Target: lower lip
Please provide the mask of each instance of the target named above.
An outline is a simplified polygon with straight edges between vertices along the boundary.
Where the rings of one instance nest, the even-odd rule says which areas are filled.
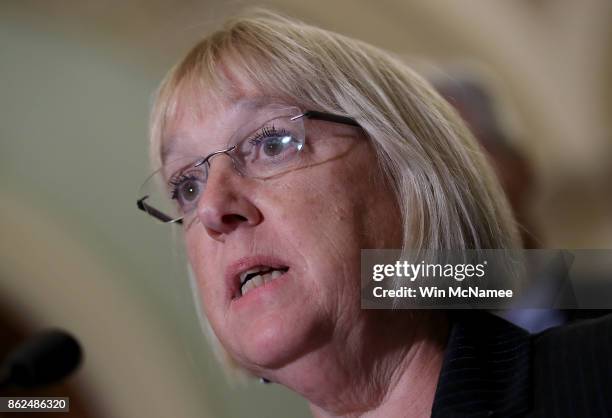
[[[286,282],[290,275],[289,270],[277,278],[254,289],[252,289],[245,295],[239,297],[232,300],[232,304],[236,309],[240,309],[242,306],[246,306],[252,303],[261,302],[265,302],[265,299],[270,297]]]

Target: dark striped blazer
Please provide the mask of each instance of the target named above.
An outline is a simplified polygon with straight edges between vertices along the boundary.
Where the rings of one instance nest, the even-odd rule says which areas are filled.
[[[533,335],[514,325],[491,314],[473,311],[465,312],[456,311],[449,313],[453,319],[448,345],[433,404],[432,417],[439,418],[470,417],[566,417],[571,418],[612,417],[612,314],[597,319],[580,321]]]

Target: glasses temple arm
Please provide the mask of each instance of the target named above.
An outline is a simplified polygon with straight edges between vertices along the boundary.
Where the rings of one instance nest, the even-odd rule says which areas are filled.
[[[136,201],[137,205],[140,210],[144,211],[152,216],[165,223],[175,223],[182,224],[182,219],[174,219],[153,207],[144,202],[144,201],[150,197],[147,195]]]
[[[358,122],[354,119],[350,117],[332,114],[323,112],[315,111],[307,111],[299,116],[306,117],[312,119],[322,120],[331,122],[344,124],[359,127],[361,127]]]

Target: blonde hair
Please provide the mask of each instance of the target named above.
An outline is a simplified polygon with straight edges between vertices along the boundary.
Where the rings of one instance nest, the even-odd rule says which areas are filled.
[[[256,12],[227,21],[222,28],[201,40],[168,74],[159,88],[151,117],[151,153],[153,164],[159,164],[165,124],[175,116],[181,101],[186,94],[200,94],[221,97],[232,93],[231,74],[239,74],[248,80],[262,93],[280,98],[308,110],[317,110],[350,116],[357,120],[372,143],[383,171],[396,195],[402,214],[404,248],[455,249],[520,248],[514,220],[505,197],[491,168],[477,143],[456,112],[434,90],[426,81],[391,54],[368,44],[267,11]]]

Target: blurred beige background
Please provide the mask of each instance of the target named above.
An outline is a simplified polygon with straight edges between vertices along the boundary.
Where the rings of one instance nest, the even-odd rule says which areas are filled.
[[[170,229],[143,216],[135,207],[138,187],[148,172],[146,126],[151,94],[168,69],[194,42],[222,19],[245,5],[262,5],[391,50],[419,67],[475,65],[489,73],[503,104],[501,116],[515,146],[530,160],[537,183],[528,209],[545,248],[612,248],[612,121],[612,2],[605,0],[521,0],[507,1],[407,0],[269,1],[265,3],[179,0],[129,1],[5,0],[0,6],[0,307],[23,335],[49,325],[64,327],[79,336],[87,352],[84,367],[68,382],[92,416],[133,417],[309,417],[305,403],[276,385],[252,384],[232,390],[212,357],[197,323],[182,258],[173,249]]]

